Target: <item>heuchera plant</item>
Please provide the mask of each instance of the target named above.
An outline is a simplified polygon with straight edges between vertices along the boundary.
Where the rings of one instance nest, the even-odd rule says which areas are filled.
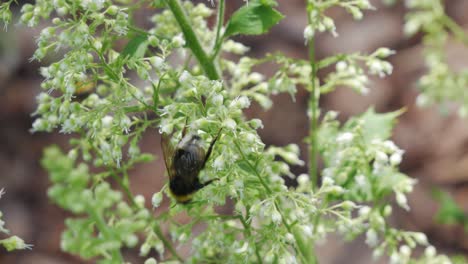
[[[307,60],[286,57],[280,53],[268,54],[263,58],[247,57],[248,47],[231,39],[235,35],[257,35],[266,33],[283,18],[274,0],[250,0],[225,19],[225,0],[199,4],[177,0],[130,1],[126,0],[36,0],[34,4],[22,5],[20,22],[35,28],[42,19],[50,21],[37,38],[38,47],[32,59],[41,61],[47,54],[60,52],[64,57],[39,70],[44,78],[31,131],[71,133],[76,136],[70,141],[70,149],[65,151],[53,146],[46,149],[42,163],[49,173],[51,182],[48,194],[53,202],[77,216],[66,220],[61,246],[64,251],[103,263],[124,263],[123,248],[137,248],[147,264],[156,263],[156,258],[146,258],[154,249],[163,263],[317,263],[314,245],[328,234],[338,232],[350,240],[363,233],[376,258],[386,254],[393,263],[451,263],[447,257],[438,255],[423,233],[403,231],[390,226],[386,220],[393,211],[389,201],[394,195],[398,206],[409,210],[406,196],[417,182],[398,170],[404,152],[390,140],[393,126],[401,112],[376,113],[372,108],[340,125],[335,111],[323,111],[319,106],[319,96],[348,87],[364,95],[370,90],[367,74],[384,77],[392,72],[392,65],[384,60],[395,52],[383,47],[370,54],[339,54],[320,60],[315,59],[315,35],[323,31],[338,36],[333,19],[327,16],[327,10],[333,7],[342,7],[356,19],[362,19],[364,10],[374,9],[367,0],[306,0],[308,23],[304,27],[304,36],[309,55]],[[202,182],[219,179],[197,192],[190,204],[179,204],[172,200],[172,205],[156,216],[145,205],[145,197],[130,192],[131,176],[128,171],[142,162],[152,162],[153,155],[140,152],[139,143],[144,132],[156,128],[162,133],[173,134],[173,143],[178,142],[185,125],[190,132],[196,132],[204,142],[211,142],[218,131],[223,129],[206,167],[200,174]],[[242,112],[254,101],[266,109],[272,107],[271,94],[287,92],[294,98],[297,86],[304,87],[310,94],[307,114],[310,121],[308,174],[293,175],[289,165],[303,165],[297,144],[266,147],[256,131],[263,126],[260,119],[247,119]],[[144,8],[154,10],[151,20],[154,26],[147,30],[135,25],[133,18],[136,11]],[[252,69],[265,63],[277,63],[278,69],[273,76],[265,76]],[[0,4],[0,16],[7,24],[11,19],[10,6],[14,1],[10,0]],[[152,196],[152,207],[159,207],[168,190],[167,185]],[[232,200],[233,212],[227,215],[218,214],[213,207],[226,204],[226,200]],[[317,71],[333,66],[337,69],[321,81],[317,77]],[[191,252],[186,257],[178,253],[177,245],[191,244]],[[190,216],[190,223],[182,224],[175,220],[180,213]],[[284,176],[298,180],[296,187],[286,186]],[[423,255],[412,254],[417,246],[426,247]],[[204,230],[195,235],[191,230],[203,223]],[[216,24],[211,28],[206,20],[216,15]],[[235,59],[224,57],[225,52],[237,55]],[[324,161],[324,168],[319,170],[318,157]],[[118,45],[123,39],[128,41],[124,49]]]

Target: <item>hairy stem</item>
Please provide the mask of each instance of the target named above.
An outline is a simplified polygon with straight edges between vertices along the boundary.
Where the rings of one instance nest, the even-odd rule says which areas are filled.
[[[223,26],[224,22],[225,5],[225,1],[223,0],[219,0],[218,4],[217,21],[216,37],[213,50],[211,54],[211,59],[214,60],[218,54],[221,48],[221,45],[223,41],[223,37],[221,35],[221,30]]]
[[[197,59],[200,65],[206,74],[209,79],[214,80],[219,80],[220,76],[215,65],[202,47],[183,9],[178,0],[165,0],[181,29],[186,41],[186,45],[190,48],[192,52]]]
[[[311,38],[313,39],[308,40],[309,62],[311,67],[310,86],[309,85],[310,92],[309,103],[308,107],[311,111],[310,116],[310,130],[309,135],[310,139],[309,146],[309,172],[311,180],[313,191],[317,189],[318,185],[317,164],[318,156],[317,145],[317,141],[318,113],[317,114],[318,106],[318,90],[316,86],[317,66],[315,55],[315,38]],[[308,8],[309,14],[313,8],[313,4],[309,3]],[[311,18],[308,14],[308,21],[311,25]]]
[[[317,69],[318,63],[316,62],[315,51],[315,37],[308,40],[308,45],[309,61],[311,68],[311,73],[309,87],[310,95],[308,104],[308,108],[310,111],[309,151],[309,173],[311,181],[312,192],[315,192],[318,188],[318,174],[317,169],[318,154],[317,135],[318,121],[319,87],[317,87]],[[308,24],[312,24],[312,19],[311,14],[315,7],[313,2],[309,0],[307,7]],[[309,253],[311,263],[317,263],[315,252],[311,254]],[[320,213],[315,218],[314,229],[316,229],[320,218]],[[310,251],[314,251],[310,244]],[[299,245],[303,245],[303,243],[299,243]]]
[[[158,237],[162,242],[166,248],[170,251],[173,256],[174,257],[178,260],[183,263],[184,261],[184,260],[177,252],[170,241],[167,240],[162,231],[159,225],[158,226],[156,222],[153,227],[153,230]]]

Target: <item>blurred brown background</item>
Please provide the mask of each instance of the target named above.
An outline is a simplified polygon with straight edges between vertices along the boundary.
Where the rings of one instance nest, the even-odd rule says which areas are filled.
[[[355,21],[341,9],[331,10],[330,14],[335,20],[340,38],[324,34],[318,36],[317,46],[319,59],[337,52],[371,52],[382,46],[398,50],[390,60],[394,66],[393,76],[384,79],[372,78],[371,92],[367,97],[360,96],[347,89],[341,89],[322,98],[321,105],[326,110],[338,110],[343,121],[373,105],[379,111],[391,111],[406,106],[408,110],[401,118],[395,130],[394,141],[406,151],[401,170],[420,181],[409,198],[412,211],[395,210],[392,219],[394,226],[412,230],[425,232],[440,251],[461,254],[468,253],[468,239],[462,227],[437,225],[433,218],[438,206],[430,194],[432,187],[439,186],[451,192],[460,206],[468,211],[468,123],[454,115],[441,115],[437,108],[419,110],[414,104],[417,93],[415,82],[425,70],[421,54],[421,35],[406,39],[402,32],[405,9],[401,4],[391,7],[382,6],[381,1],[371,1],[379,10],[366,13],[362,21]],[[0,188],[5,188],[7,193],[0,201],[0,209],[4,214],[4,219],[12,233],[35,245],[32,251],[19,251],[8,253],[0,248],[0,263],[86,263],[81,260],[60,251],[60,236],[67,213],[53,205],[47,200],[46,191],[49,184],[47,176],[39,164],[42,148],[53,143],[66,147],[68,136],[57,134],[29,133],[33,118],[31,114],[35,109],[35,96],[39,93],[40,77],[38,73],[39,62],[28,62],[35,48],[34,36],[38,35],[38,30],[10,25],[7,33],[0,31]],[[266,144],[283,145],[294,142],[300,144],[302,151],[302,159],[306,159],[306,147],[301,142],[308,132],[306,112],[308,94],[300,88],[293,104],[289,95],[274,96],[274,108],[265,112],[255,105],[247,111],[247,116],[262,118],[265,128],[259,132]],[[291,57],[306,58],[307,53],[303,37],[303,29],[307,19],[303,0],[279,0],[279,8],[287,17],[267,35],[258,37],[240,37],[236,39],[252,47],[250,55],[257,58],[267,52],[280,51]],[[385,259],[373,261],[369,250],[361,238],[354,242],[343,242],[341,238],[332,236],[318,251],[321,263],[387,263]],[[131,191],[145,195],[148,204],[152,193],[159,190],[164,182],[162,159],[152,163],[140,166],[132,172]],[[468,30],[468,0],[448,0],[446,6],[448,14]],[[450,64],[459,67],[468,67],[468,48],[451,43],[447,49]],[[147,132],[141,145],[145,151],[154,153],[160,157],[159,140],[156,130]],[[138,24],[149,27],[148,19],[151,11],[143,11]],[[232,12],[244,2],[240,1],[228,1],[227,11]],[[128,260],[137,263],[143,262],[130,252]],[[270,69],[258,69],[263,73],[271,75]],[[295,168],[297,173],[305,172],[305,168]]]

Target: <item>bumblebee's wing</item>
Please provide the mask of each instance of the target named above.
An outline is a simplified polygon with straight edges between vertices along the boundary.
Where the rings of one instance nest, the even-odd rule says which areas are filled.
[[[174,148],[171,144],[170,141],[171,135],[168,135],[162,132],[161,137],[161,145],[163,152],[164,159],[167,171],[170,179],[174,177],[173,163],[174,153]]]

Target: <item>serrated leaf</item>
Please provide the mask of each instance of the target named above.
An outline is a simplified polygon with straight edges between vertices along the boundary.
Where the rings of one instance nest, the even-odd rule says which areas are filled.
[[[135,58],[139,58],[143,57],[146,52],[148,44],[147,41],[147,36],[138,35],[134,37],[127,43],[127,44],[121,54],[121,57],[124,58],[131,57]]]
[[[271,5],[263,3],[249,3],[236,11],[231,17],[226,28],[224,36],[226,37],[239,34],[248,35],[258,35],[267,32],[270,28],[276,24],[284,17],[281,13],[274,9]]]
[[[363,114],[359,118],[354,118],[347,122],[345,126],[347,128],[358,125],[362,126],[363,137],[365,141],[369,143],[373,140],[377,139],[384,140],[390,138],[393,128],[396,122],[396,118],[404,112],[404,108],[397,111],[386,113],[376,113],[374,109],[371,108]]]

